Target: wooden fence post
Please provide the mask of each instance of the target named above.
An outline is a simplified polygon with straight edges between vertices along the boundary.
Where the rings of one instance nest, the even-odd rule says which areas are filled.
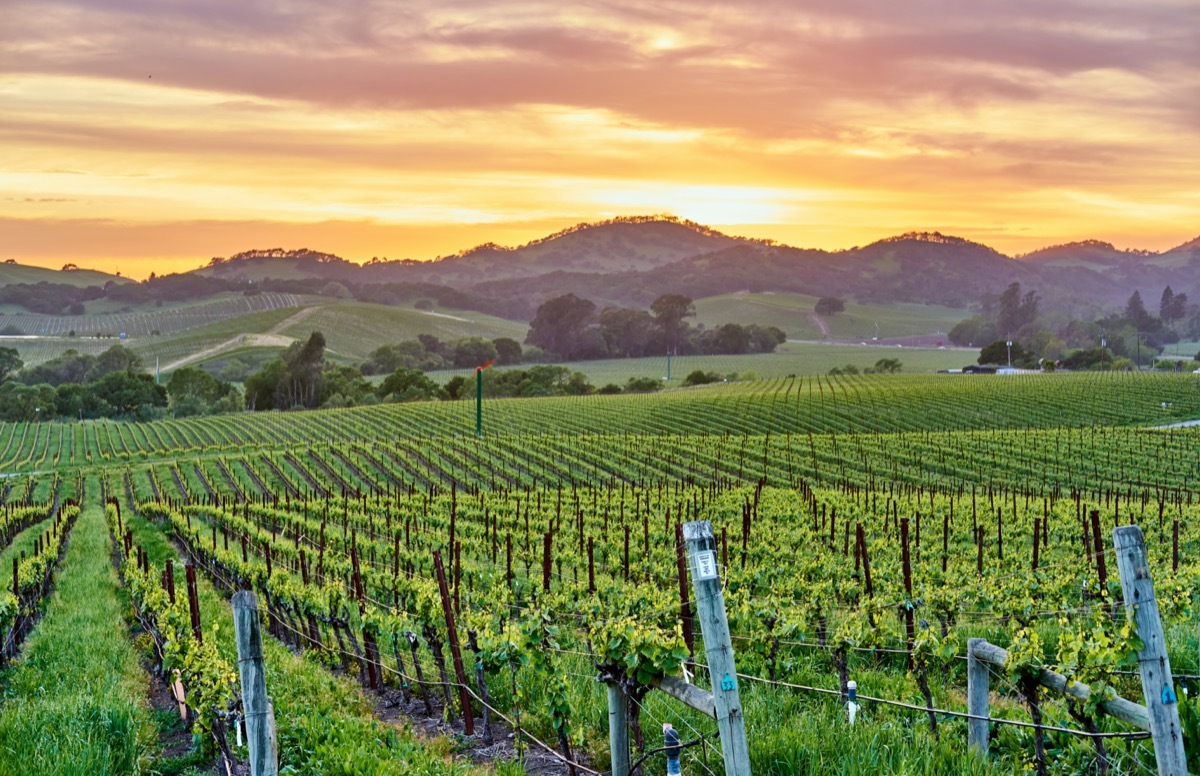
[[[1187,766],[1178,706],[1157,603],[1147,561],[1143,534],[1139,525],[1117,527],[1112,534],[1125,605],[1133,610],[1138,636],[1144,645],[1138,655],[1145,702],[1160,776],[1187,776]]]
[[[611,772],[612,776],[629,776],[630,760],[629,731],[624,693],[616,683],[607,684]]]
[[[260,623],[256,597],[253,592],[246,590],[235,593],[232,599],[235,631],[251,776],[275,776],[278,771],[274,718],[265,685]]]
[[[982,757],[987,757],[989,744],[989,724],[987,718],[989,714],[989,677],[987,665],[976,657],[975,650],[976,645],[984,642],[984,639],[974,638],[968,640],[967,658],[968,680],[968,714],[983,719],[968,719],[968,747]]]
[[[693,576],[698,617],[700,622],[715,702],[717,719],[727,776],[750,776],[751,772],[743,712],[738,689],[737,674],[723,598],[723,588],[717,561],[715,539],[710,521],[692,521],[684,524],[683,531],[688,551],[689,566]]]

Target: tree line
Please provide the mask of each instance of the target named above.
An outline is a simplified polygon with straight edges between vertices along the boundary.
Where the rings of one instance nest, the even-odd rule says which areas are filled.
[[[665,294],[655,299],[648,310],[609,306],[598,312],[594,302],[569,293],[548,300],[540,305],[531,323],[525,342],[568,361],[608,358],[633,358],[657,355],[728,355],[771,352],[787,339],[785,333],[777,327],[726,323],[710,329],[702,325],[692,326],[686,320],[696,315],[693,299],[679,294]]]
[[[496,342],[467,337],[454,343],[443,343],[425,334],[420,339],[378,349],[369,361],[358,368],[327,363],[324,357],[325,339],[321,332],[313,332],[307,341],[294,343],[278,358],[265,365],[245,381],[245,407],[251,411],[347,407],[392,402],[471,399],[475,391],[473,378],[455,375],[443,386],[424,372],[435,357],[458,366],[481,366],[497,354]],[[539,364],[523,369],[509,369],[490,372],[482,384],[485,398],[554,396],[651,392],[661,389],[661,380],[649,377],[632,377],[623,385],[611,384],[599,387],[592,384],[584,373],[559,365]],[[519,360],[520,346],[508,339],[516,348],[505,355]],[[387,375],[375,385],[365,375]]]
[[[1013,282],[999,295],[986,295],[980,300],[980,313],[960,322],[949,333],[950,340],[956,345],[980,347],[979,364],[1008,364],[1011,341],[1012,366],[1031,368],[1046,364],[1072,369],[1118,368],[1151,364],[1167,345],[1187,339],[1200,338],[1200,307],[1190,302],[1186,293],[1175,293],[1170,286],[1165,287],[1160,297],[1157,316],[1149,312],[1139,291],[1134,290],[1123,308],[1089,321],[1043,311],[1036,290],[1023,291],[1019,283]]]

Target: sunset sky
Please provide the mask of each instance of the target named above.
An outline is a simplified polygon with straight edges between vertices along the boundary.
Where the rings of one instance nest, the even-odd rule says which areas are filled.
[[[248,248],[309,247],[361,261],[376,257],[427,259],[490,241],[515,245],[577,222],[623,215],[669,213],[747,236],[771,238],[802,247],[844,248],[908,230],[940,230],[1014,253],[1076,239],[1099,238],[1124,247],[1166,249],[1200,234],[1200,8],[1196,0],[958,0],[847,0],[633,1],[351,0],[4,0],[0,5],[0,258],[56,267],[67,261],[134,276],[189,268]]]

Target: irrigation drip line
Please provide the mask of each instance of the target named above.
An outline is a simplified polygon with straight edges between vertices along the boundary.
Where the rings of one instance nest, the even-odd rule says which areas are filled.
[[[629,700],[637,705],[640,711],[648,716],[655,722],[662,726],[662,720],[656,716],[647,708],[645,704],[630,696],[626,696]],[[705,741],[705,735],[701,732],[684,717],[679,717],[680,721],[690,729],[696,736],[698,740]],[[724,760],[723,750],[714,743],[713,747],[717,754]],[[700,762],[701,767],[710,774],[715,775],[705,762]],[[632,772],[632,765],[629,771]]]
[[[656,754],[662,753],[672,749],[678,751],[705,743],[702,737],[670,747],[659,747],[649,750],[635,761],[630,764],[629,771],[631,773],[650,757]],[[712,772],[705,765],[705,770]]]

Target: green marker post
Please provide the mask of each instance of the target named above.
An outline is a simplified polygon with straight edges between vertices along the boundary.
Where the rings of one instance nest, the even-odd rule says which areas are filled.
[[[479,367],[476,371],[476,396],[477,400],[476,411],[476,435],[482,437],[482,379],[483,369]]]

